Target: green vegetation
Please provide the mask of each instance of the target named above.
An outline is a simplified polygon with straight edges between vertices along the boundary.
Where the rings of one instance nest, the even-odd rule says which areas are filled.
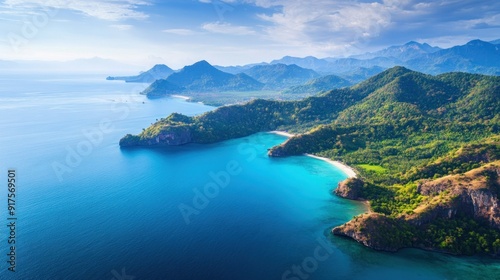
[[[416,226],[391,217],[382,218],[378,217],[373,221],[368,221],[361,225],[358,224],[357,230],[361,232],[367,232],[366,224],[377,229],[369,232],[369,238],[375,242],[381,243],[385,249],[412,247],[422,248],[462,255],[489,254],[500,251],[500,234],[498,230],[492,229],[485,223],[479,222],[473,219],[465,217],[458,217],[454,219],[450,219],[438,218],[422,226]],[[358,222],[359,217],[354,217],[353,222]]]
[[[380,174],[382,174],[386,172],[387,170],[381,166],[379,165],[361,164],[357,165],[357,166],[368,172],[374,172]]]
[[[287,95],[292,94],[304,94],[311,95],[316,94],[320,92],[328,91],[332,89],[346,87],[352,85],[349,81],[335,75],[329,75],[314,79],[309,81],[303,85],[294,86],[287,89],[282,92]]]
[[[453,253],[470,255],[480,253],[488,254],[500,251],[500,232],[491,228],[486,224],[467,217],[461,217],[463,218],[449,219],[438,218],[417,231],[417,237],[423,246],[430,248],[436,248]]]
[[[413,168],[409,170],[405,176],[407,181],[413,181],[424,178],[438,178],[448,175],[465,173],[470,170],[480,167],[482,164],[500,159],[500,137],[491,137],[480,140],[480,143],[463,145],[460,149],[453,151],[431,163],[418,168]]]
[[[378,213],[382,213],[394,218],[399,216],[402,214],[411,214],[419,205],[421,203],[427,199],[427,197],[419,194],[417,191],[417,186],[415,183],[411,183],[404,185],[396,185],[389,187],[382,187],[373,183],[363,182],[363,185],[358,196],[370,201],[370,205],[373,211]]]
[[[221,107],[211,112],[191,118],[179,115],[160,120],[137,136],[126,136],[121,142],[121,146],[142,145],[153,145],[151,139],[170,133],[178,135],[190,135],[184,143],[209,143],[252,134],[261,131],[284,129],[294,132],[307,132],[291,138],[281,145],[272,148],[268,153],[272,156],[286,156],[310,153],[342,161],[352,166],[357,166],[364,182],[360,197],[368,199],[374,211],[396,220],[400,233],[388,231],[389,238],[415,238],[423,247],[436,248],[456,253],[493,253],[500,245],[498,228],[492,228],[467,216],[457,219],[439,217],[424,221],[418,226],[410,226],[405,223],[407,218],[425,214],[440,207],[451,207],[457,196],[445,190],[432,195],[419,193],[419,186],[423,180],[430,180],[453,174],[462,174],[500,158],[500,77],[460,73],[451,73],[433,76],[411,71],[402,67],[395,67],[354,86],[333,90],[298,101],[276,101],[254,100],[245,104]],[[499,195],[500,187],[490,189]],[[398,244],[407,244],[408,240],[400,240]]]
[[[223,106],[229,104],[240,104],[251,101],[256,99],[260,99],[282,101],[290,101],[299,100],[308,96],[306,94],[302,94],[288,95],[282,94],[276,91],[266,90],[260,90],[258,91],[235,91],[213,92],[205,92],[201,93],[193,92],[184,92],[181,94],[189,97],[189,102],[200,102],[207,105],[214,106]]]
[[[303,68],[293,64],[289,65],[283,64],[272,64],[268,65],[258,65],[254,66],[249,69],[244,71],[245,74],[264,84],[265,85],[263,89],[280,90],[293,86],[303,84],[312,79],[319,77],[319,74],[312,70]]]
[[[242,73],[235,75],[223,72],[215,68],[205,61],[200,61],[192,65],[187,66],[177,72],[173,73],[164,79],[158,79],[141,93],[151,97],[158,97],[170,94],[181,94],[193,92],[207,92],[230,91],[253,91],[262,89],[263,84]]]

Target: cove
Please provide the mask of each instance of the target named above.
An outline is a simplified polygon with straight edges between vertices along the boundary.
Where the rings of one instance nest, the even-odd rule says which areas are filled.
[[[294,279],[495,279],[500,273],[499,262],[478,257],[462,258],[417,250],[403,250],[395,254],[372,251],[353,241],[330,235],[330,229],[347,221],[364,210],[363,204],[334,197],[332,191],[346,175],[326,162],[309,157],[267,158],[267,149],[284,141],[285,137],[268,133],[261,133],[210,145],[189,145],[172,148],[144,149],[120,149],[117,142],[125,133],[138,133],[155,120],[176,112],[191,115],[203,113],[214,108],[173,98],[150,100],[138,94],[137,85],[105,81],[100,77],[1,77],[3,86],[0,90],[0,127],[5,145],[0,145],[0,170],[3,183],[7,180],[7,169],[16,169],[18,218],[16,225],[16,274],[9,273],[5,264],[0,272],[0,279],[115,279],[135,277],[134,279]],[[110,121],[100,140],[93,143],[92,150],[59,179],[51,166],[55,162],[64,163],[68,152],[67,147],[76,151],[81,142],[90,141],[82,130],[98,129],[103,118]],[[190,216],[188,225],[178,207],[183,204],[193,207],[198,213]],[[195,189],[209,200],[203,207],[194,208]],[[7,227],[0,238],[0,252],[7,257]],[[2,187],[0,207],[6,209],[7,189]],[[213,184],[220,186],[216,192]],[[228,176],[219,175],[223,170]]]

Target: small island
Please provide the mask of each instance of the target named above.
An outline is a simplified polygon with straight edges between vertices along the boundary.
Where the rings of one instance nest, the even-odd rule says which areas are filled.
[[[244,104],[219,107],[215,110],[195,117],[173,114],[157,122],[138,135],[127,135],[120,140],[120,147],[143,146],[168,146],[192,143],[212,143],[265,131],[286,130],[297,134],[280,145],[270,148],[269,157],[282,157],[306,154],[311,154],[342,162],[356,169],[360,176],[341,183],[335,192],[344,198],[369,201],[371,212],[355,217],[345,225],[339,225],[332,230],[333,234],[348,237],[377,250],[396,251],[402,248],[412,247],[463,255],[482,254],[498,257],[500,253],[500,138],[500,77],[456,72],[432,76],[397,66],[387,70],[365,81],[350,87],[335,89],[297,101],[254,100]]]

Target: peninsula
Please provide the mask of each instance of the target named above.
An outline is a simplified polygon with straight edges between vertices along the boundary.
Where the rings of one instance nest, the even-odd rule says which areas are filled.
[[[244,136],[263,131],[281,130],[297,134],[280,145],[271,148],[268,153],[271,158],[310,154],[343,162],[356,169],[359,176],[343,181],[335,192],[339,195],[350,199],[369,200],[372,211],[332,230],[334,234],[350,237],[374,249],[392,251],[407,247],[415,247],[457,254],[484,254],[500,256],[500,213],[499,209],[500,185],[500,77],[456,72],[434,76],[417,72],[398,66],[387,70],[365,81],[350,87],[332,90],[298,101],[280,101],[256,100],[240,105],[225,106],[195,117],[173,114],[157,122],[138,135],[127,135],[120,140],[120,147],[181,145],[191,143],[211,143]]]

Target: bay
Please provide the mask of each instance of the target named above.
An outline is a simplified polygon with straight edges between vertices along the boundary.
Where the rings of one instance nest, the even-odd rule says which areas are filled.
[[[7,169],[15,169],[17,178],[16,217],[16,273],[7,272],[8,228],[4,226],[0,237],[1,279],[133,279],[233,279],[495,279],[500,272],[500,265],[494,260],[477,257],[457,257],[409,249],[394,254],[374,251],[347,239],[331,236],[329,229],[343,223],[365,210],[361,203],[340,199],[331,192],[347,176],[328,163],[308,157],[267,158],[267,149],[286,140],[283,136],[264,133],[214,144],[148,149],[119,149],[118,140],[127,133],[138,133],[153,122],[174,112],[195,116],[214,108],[173,98],[150,100],[138,94],[146,85],[107,81],[103,77],[87,76],[2,76],[0,92],[0,181],[7,182]],[[3,183],[0,202],[1,218],[7,224],[7,186]]]

